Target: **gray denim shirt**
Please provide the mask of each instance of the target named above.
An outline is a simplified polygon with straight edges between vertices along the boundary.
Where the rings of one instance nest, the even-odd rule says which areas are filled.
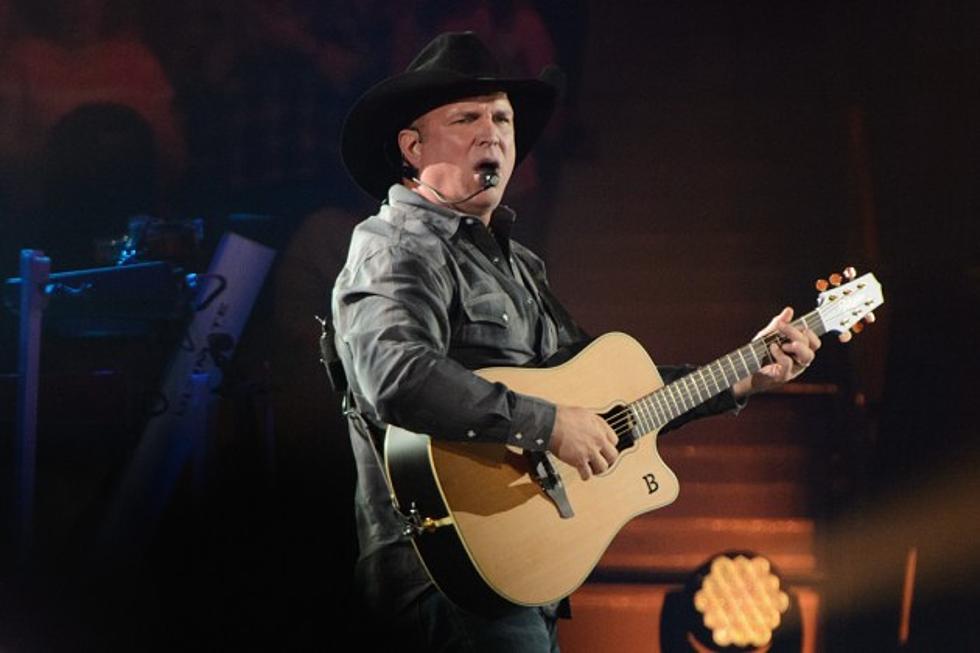
[[[357,406],[379,436],[387,423],[448,440],[507,443],[531,450],[547,450],[555,415],[555,405],[480,378],[471,370],[492,366],[540,365],[559,351],[582,345],[589,339],[550,293],[542,260],[509,237],[515,216],[507,206],[496,209],[489,229],[478,219],[433,204],[401,185],[393,185],[381,210],[354,229],[346,265],[335,283],[332,306],[336,343]],[[373,445],[352,428],[351,437],[358,470],[355,504],[360,548],[357,579],[370,608],[396,612],[426,588],[429,582],[407,539],[402,534]],[[668,426],[673,427],[693,416],[720,412],[736,406],[729,392]],[[658,367],[666,383],[692,368]]]

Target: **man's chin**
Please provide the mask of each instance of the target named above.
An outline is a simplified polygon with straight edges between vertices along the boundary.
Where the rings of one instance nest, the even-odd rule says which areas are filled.
[[[492,188],[478,194],[458,207],[471,214],[482,216],[488,216],[492,211],[498,207],[502,199],[502,194],[498,189]]]

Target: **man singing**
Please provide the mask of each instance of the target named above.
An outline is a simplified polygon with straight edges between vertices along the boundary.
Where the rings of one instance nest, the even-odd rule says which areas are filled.
[[[348,259],[333,292],[333,315],[337,347],[356,407],[368,429],[350,428],[358,470],[356,509],[360,552],[355,579],[370,622],[401,650],[557,651],[556,606],[518,607],[490,615],[463,611],[438,591],[421,565],[390,498],[379,450],[387,424],[453,441],[508,444],[527,451],[549,452],[577,470],[583,480],[602,473],[617,459],[617,436],[604,419],[584,407],[555,404],[480,378],[472,370],[493,366],[541,366],[557,352],[576,349],[589,340],[549,289],[542,260],[510,238],[516,214],[500,203],[515,168],[533,147],[554,109],[558,90],[547,78],[519,79],[504,77],[492,53],[471,33],[447,33],[429,43],[403,73],[378,83],[356,102],[345,123],[342,144],[344,162],[355,181],[382,204],[378,213],[362,222],[353,234]],[[694,417],[738,409],[749,395],[787,382],[810,364],[820,343],[814,334],[791,327],[792,310],[787,308],[766,327],[786,338],[781,346],[772,345],[773,362],[667,426],[672,428]],[[680,377],[691,368],[660,366],[665,383]]]

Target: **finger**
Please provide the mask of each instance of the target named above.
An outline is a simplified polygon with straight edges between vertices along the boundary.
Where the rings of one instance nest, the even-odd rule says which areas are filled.
[[[805,367],[810,365],[815,358],[815,352],[811,347],[810,340],[800,333],[800,338],[791,340],[782,344],[781,347],[782,351],[791,356],[800,366]]]
[[[595,452],[590,458],[590,465],[591,469],[596,475],[601,474],[609,468],[609,464],[605,458],[603,453],[601,452]]]
[[[616,447],[610,444],[601,448],[600,452],[605,461],[611,466],[615,461],[618,457],[619,453]]]
[[[588,462],[584,464],[577,467],[582,481],[588,481],[592,474],[591,468]]]
[[[804,366],[809,365],[813,360],[815,356],[815,350],[811,339],[817,337],[809,331],[804,332],[789,325],[780,325],[779,332],[789,340],[781,345],[781,349],[785,352],[792,355],[794,359]],[[819,347],[819,339],[817,339],[817,347]]]
[[[619,439],[617,434],[606,421],[597,415],[596,418],[598,420],[599,426],[602,431],[606,441],[614,446],[618,445]]]
[[[778,326],[782,323],[787,323],[792,320],[793,312],[792,307],[784,307],[782,311],[771,319],[769,323],[761,330],[756,334],[755,338],[757,339],[774,332],[778,330]]]
[[[797,330],[801,335],[803,340],[811,350],[815,351],[821,347],[822,343],[819,337],[804,323]]]
[[[795,327],[788,323],[780,323],[777,327],[777,331],[791,341],[803,343],[809,345],[809,337],[802,330]]]
[[[816,351],[822,346],[822,342],[818,336],[811,330],[807,329],[805,333],[809,342],[811,350]]]
[[[775,370],[775,374],[772,378],[783,380],[787,380],[791,374],[793,359],[789,356],[778,346],[774,344],[769,347],[778,370]]]

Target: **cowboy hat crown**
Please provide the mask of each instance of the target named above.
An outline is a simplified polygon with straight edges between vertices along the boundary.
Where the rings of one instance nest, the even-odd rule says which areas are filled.
[[[557,99],[560,73],[554,66],[545,69],[539,78],[517,78],[504,75],[498,61],[473,32],[442,33],[424,47],[403,73],[388,78],[369,89],[354,105],[346,118],[341,137],[341,156],[349,173],[357,184],[375,198],[383,200],[389,187],[402,178],[402,161],[396,145],[398,132],[420,116],[437,107],[468,97],[498,92],[506,93],[514,109],[516,156],[517,164],[527,155],[539,137],[552,113]]]

